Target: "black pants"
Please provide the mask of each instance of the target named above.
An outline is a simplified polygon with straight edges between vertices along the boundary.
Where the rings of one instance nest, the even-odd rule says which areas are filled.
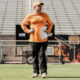
[[[32,48],[33,60],[33,72],[39,74],[39,60],[38,62],[39,58],[38,60],[39,50],[40,52],[40,64],[41,74],[45,72],[47,73],[47,64],[45,52],[47,48],[47,43],[49,42],[36,43],[32,42],[31,44]]]

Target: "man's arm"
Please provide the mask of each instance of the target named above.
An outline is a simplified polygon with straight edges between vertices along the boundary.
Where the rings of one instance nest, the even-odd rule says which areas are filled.
[[[48,24],[47,33],[49,34],[51,31],[53,24],[49,16],[47,15],[46,19]]]
[[[30,17],[28,16],[22,21],[21,26],[21,27],[25,33],[29,33],[29,29],[27,27],[28,24],[30,24]]]

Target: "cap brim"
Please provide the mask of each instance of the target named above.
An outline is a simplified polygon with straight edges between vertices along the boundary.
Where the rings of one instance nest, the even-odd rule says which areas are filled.
[[[40,5],[44,5],[44,3],[39,3],[41,4],[33,5],[33,7]]]
[[[42,5],[44,5],[44,3],[39,3]]]

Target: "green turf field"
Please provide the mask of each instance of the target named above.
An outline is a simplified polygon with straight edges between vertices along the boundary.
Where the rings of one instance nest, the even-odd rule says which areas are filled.
[[[32,77],[33,72],[32,67],[32,65],[24,64],[0,64],[0,80],[44,80],[41,76],[40,74],[39,77],[34,79]],[[48,78],[45,80],[80,80],[80,64],[64,64],[66,65],[58,64],[48,64]]]

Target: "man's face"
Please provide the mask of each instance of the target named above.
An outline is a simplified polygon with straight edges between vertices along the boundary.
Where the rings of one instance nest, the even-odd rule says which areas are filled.
[[[36,12],[37,11],[41,11],[42,9],[42,5],[38,5],[36,6],[35,7]]]
[[[80,63],[80,52],[78,52],[77,57],[77,58]]]

